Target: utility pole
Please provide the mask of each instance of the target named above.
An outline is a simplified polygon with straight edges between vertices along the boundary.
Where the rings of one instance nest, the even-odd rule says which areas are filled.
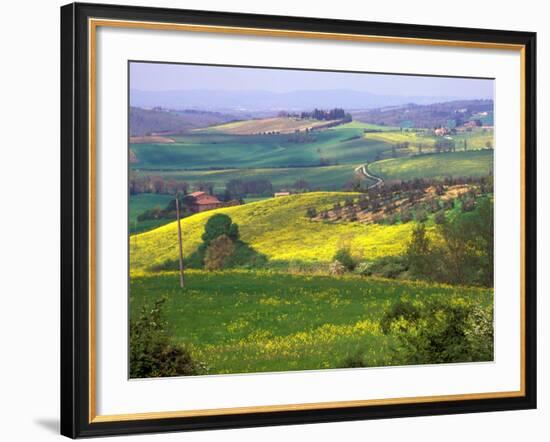
[[[184,271],[183,260],[182,237],[180,220],[179,199],[179,195],[177,192],[175,199],[176,205],[176,211],[177,221],[178,233],[179,255],[179,266],[180,286],[183,290],[184,286]]]

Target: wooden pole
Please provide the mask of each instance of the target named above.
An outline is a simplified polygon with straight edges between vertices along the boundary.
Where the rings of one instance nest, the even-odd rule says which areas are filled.
[[[183,257],[182,240],[182,236],[180,220],[179,199],[179,195],[180,194],[176,193],[176,199],[175,197],[176,205],[176,210],[177,222],[178,232],[179,254],[179,260],[180,286],[183,290],[185,284],[184,283],[184,270]]]

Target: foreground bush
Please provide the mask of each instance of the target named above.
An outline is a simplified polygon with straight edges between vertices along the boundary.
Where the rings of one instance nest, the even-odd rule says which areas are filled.
[[[162,310],[167,298],[161,298],[155,302],[152,308],[145,305],[136,319],[130,319],[130,378],[139,378],[163,377],[206,374],[207,370],[204,365],[193,360],[187,349],[180,345],[173,345],[165,331],[166,324]]]
[[[335,254],[333,259],[335,260],[333,261],[338,261],[345,269],[349,271],[353,271],[356,265],[355,261],[351,255],[348,249],[339,249]]]
[[[400,301],[385,313],[380,322],[382,331],[387,335],[391,335],[395,338],[397,343],[394,349],[395,363],[408,365],[417,364],[451,363],[489,361],[493,360],[493,310],[492,306],[484,308],[457,301],[430,300],[420,304],[414,304],[407,301]]]
[[[364,276],[376,276],[393,279],[401,277],[408,269],[406,258],[399,256],[387,256],[374,261],[370,261],[359,263],[354,270],[356,274]]]

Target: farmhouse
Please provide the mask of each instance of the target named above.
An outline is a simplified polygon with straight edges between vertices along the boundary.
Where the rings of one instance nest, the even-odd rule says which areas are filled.
[[[193,202],[189,206],[190,210],[194,212],[201,212],[214,209],[221,207],[224,204],[214,196],[201,191],[199,191],[188,194],[194,198]]]
[[[274,193],[274,197],[276,198],[278,197],[289,196],[290,194],[290,192],[286,191],[282,191],[284,192],[278,192]]]

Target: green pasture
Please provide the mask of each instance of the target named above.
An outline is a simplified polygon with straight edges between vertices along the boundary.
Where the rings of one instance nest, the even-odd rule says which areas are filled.
[[[138,161],[130,166],[134,169],[172,170],[177,169],[208,169],[292,167],[299,166],[316,166],[328,161],[331,165],[357,163],[364,163],[372,160],[385,152],[391,151],[391,145],[383,141],[365,138],[362,126],[353,122],[348,124],[324,130],[314,131],[308,134],[250,135],[211,134],[207,133],[173,137],[176,143],[160,144],[134,144],[130,146],[135,153]],[[301,140],[296,142],[297,137]]]
[[[185,290],[179,288],[177,273],[149,274],[145,273],[132,275],[130,287],[130,316],[134,316],[144,304],[150,305],[161,296],[168,297],[165,308],[169,334],[173,341],[188,346],[194,358],[209,367],[209,374],[240,373],[270,371],[340,368],[347,357],[361,354],[369,366],[388,365],[391,357],[391,338],[381,332],[379,322],[384,312],[399,300],[422,302],[430,298],[438,298],[489,307],[493,298],[491,289],[456,287],[434,284],[361,278],[355,276],[337,277],[237,271],[206,272],[200,271],[187,271]]]
[[[176,170],[154,171],[141,170],[133,172],[136,177],[149,176],[161,176],[166,180],[184,181],[192,186],[200,182],[213,184],[215,193],[222,194],[228,181],[236,179],[245,180],[266,179],[272,182],[275,191],[290,188],[297,180],[304,180],[308,182],[311,189],[336,190],[341,190],[344,185],[358,177],[354,170],[358,165],[346,165],[315,167],[281,168],[254,168],[211,170]],[[365,185],[370,184],[370,180],[364,180]]]
[[[387,180],[399,179],[400,180],[411,180],[417,178],[430,178],[441,179],[451,176],[457,177],[466,176],[470,176],[477,177],[492,174],[494,151],[489,149],[461,152],[461,151],[436,154],[427,154],[408,157],[403,157],[378,161],[369,165],[369,171],[373,174]]]

